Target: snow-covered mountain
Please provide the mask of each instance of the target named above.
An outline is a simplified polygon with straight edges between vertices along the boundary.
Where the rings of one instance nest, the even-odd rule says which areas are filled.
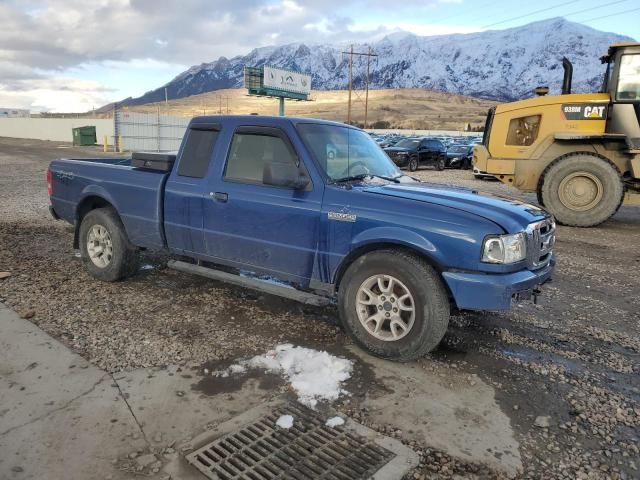
[[[370,44],[355,44],[353,50],[363,52],[370,46],[380,56],[372,65],[369,88],[424,88],[497,100],[512,100],[530,96],[535,87],[545,85],[551,87],[552,94],[559,91],[563,73],[560,61],[564,55],[574,63],[573,89],[577,92],[598,90],[604,70],[599,60],[611,43],[633,40],[620,35],[603,32],[559,17],[510,29],[468,34],[458,34],[422,37],[408,33],[395,33]],[[136,99],[128,99],[125,103],[138,104],[164,100],[166,86],[170,100],[219,89],[243,87],[243,66],[274,65],[311,73],[313,90],[344,89],[348,87],[348,60],[341,52],[345,50],[345,45],[310,45],[295,43],[286,45],[258,48],[245,55],[229,59],[222,57],[213,62],[191,67],[167,84]],[[364,58],[354,62],[354,86],[362,86],[366,70]]]

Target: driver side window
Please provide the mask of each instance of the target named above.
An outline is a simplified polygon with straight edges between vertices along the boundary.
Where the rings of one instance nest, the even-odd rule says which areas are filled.
[[[224,178],[244,183],[263,184],[265,166],[272,162],[296,164],[296,160],[282,139],[276,136],[251,133],[235,133],[232,140]]]

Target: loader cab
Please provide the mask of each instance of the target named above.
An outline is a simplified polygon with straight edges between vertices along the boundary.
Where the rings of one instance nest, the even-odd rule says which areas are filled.
[[[610,47],[607,55],[602,58],[602,62],[607,65],[602,91],[609,94],[612,102],[606,133],[623,134],[627,137],[628,148],[635,150],[640,149],[640,43],[615,44]]]

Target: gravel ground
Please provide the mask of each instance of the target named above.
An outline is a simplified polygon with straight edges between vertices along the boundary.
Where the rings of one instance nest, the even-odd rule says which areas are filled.
[[[635,274],[640,262],[640,207],[623,207],[614,218],[596,229],[559,228],[556,252],[560,261],[553,284],[546,286],[539,305],[523,304],[506,313],[461,313],[454,317],[443,345],[417,365],[429,371],[466,376],[472,383],[475,374],[495,388],[497,399],[510,417],[519,439],[525,469],[521,478],[543,479],[562,478],[640,478],[640,339],[640,278]],[[48,216],[45,177],[47,162],[56,157],[103,156],[96,148],[72,148],[53,142],[0,139],[0,271],[10,271],[12,276],[0,281],[0,300],[98,366],[112,372],[141,367],[176,365],[197,368],[208,362],[226,362],[265,351],[281,341],[339,352],[349,341],[338,326],[334,308],[314,308],[168,270],[164,255],[145,253],[141,272],[130,280],[115,284],[98,283],[88,276],[72,248],[72,228]],[[499,478],[498,474],[483,466],[464,464],[426,445],[409,443],[423,459],[414,478]],[[442,172],[424,169],[416,173],[422,179],[518,197],[532,202],[536,199],[497,182],[475,180],[470,172],[449,170]],[[371,425],[355,394],[346,413],[378,430],[405,440],[392,425]],[[361,381],[361,390],[370,386]]]

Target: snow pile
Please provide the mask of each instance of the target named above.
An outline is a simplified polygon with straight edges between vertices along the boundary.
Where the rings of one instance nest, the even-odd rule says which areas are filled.
[[[320,400],[335,401],[343,394],[349,394],[342,387],[342,383],[350,378],[353,366],[353,361],[336,357],[326,352],[286,344],[282,344],[264,354],[240,362],[221,372],[213,372],[215,376],[227,377],[232,374],[243,373],[248,369],[264,369],[269,372],[283,376],[297,393],[299,402],[314,409]]]
[[[336,416],[331,418],[326,421],[325,425],[331,428],[335,428],[336,427],[344,424],[346,422],[340,417]]]
[[[294,422],[294,420],[293,416],[289,415],[281,415],[276,422],[277,426],[284,429],[288,429],[292,427]]]

